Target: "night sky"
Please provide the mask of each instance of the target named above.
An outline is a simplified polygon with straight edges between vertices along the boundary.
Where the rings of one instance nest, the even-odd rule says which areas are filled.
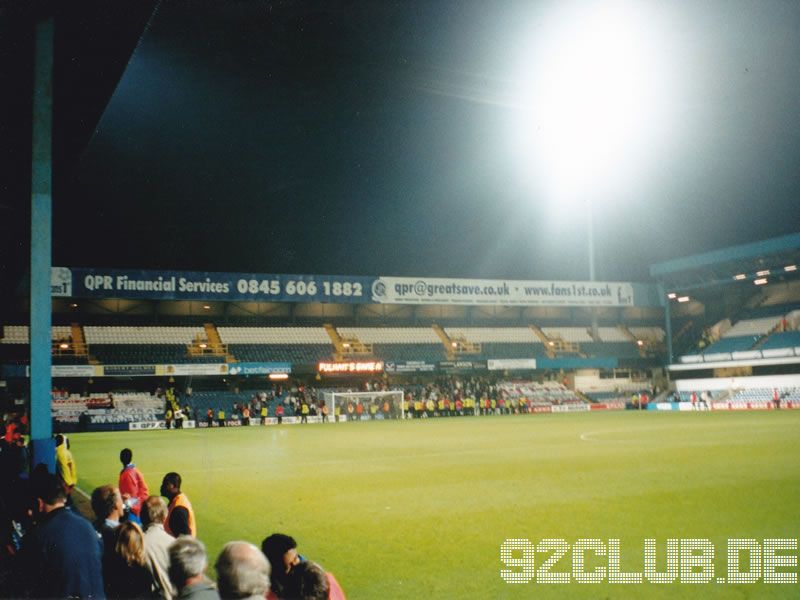
[[[538,47],[568,5],[584,15],[598,10],[598,3],[541,1],[431,1],[207,2],[175,0],[159,3],[88,143],[78,150],[54,196],[54,264],[70,266],[290,273],[538,279],[587,279],[586,207],[593,202],[598,280],[648,281],[647,266],[655,262],[800,231],[800,3],[789,1],[685,1],[616,3],[637,13],[633,26],[656,58],[642,57],[643,72],[659,106],[640,129],[648,132],[631,155],[621,161],[623,175],[611,186],[583,184],[577,204],[570,205],[544,184],[546,169],[522,153],[519,135],[537,137],[546,122],[525,131],[523,123],[539,95],[520,96],[521,80],[555,64]],[[602,75],[584,95],[590,106],[604,92]],[[579,47],[588,39],[573,21],[571,46]]]

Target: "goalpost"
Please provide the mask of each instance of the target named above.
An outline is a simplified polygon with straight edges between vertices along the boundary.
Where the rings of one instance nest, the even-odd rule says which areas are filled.
[[[405,416],[405,412],[403,404],[404,392],[401,390],[389,390],[385,391],[361,392],[324,392],[323,396],[330,415],[335,415],[337,406],[340,407],[342,415],[347,416],[346,407],[349,402],[360,403],[364,406],[364,415],[370,415],[368,408],[374,403],[377,403],[379,407],[379,414],[384,413],[382,408],[384,401],[388,400],[390,403],[390,414],[399,414],[404,420]]]

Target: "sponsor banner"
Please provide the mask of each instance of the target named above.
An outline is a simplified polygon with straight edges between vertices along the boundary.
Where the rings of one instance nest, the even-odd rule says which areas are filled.
[[[282,418],[282,425],[290,425],[301,424],[301,417],[293,416],[288,416]],[[279,424],[276,417],[268,417],[264,426],[275,426]],[[308,423],[322,423],[322,417],[319,415],[307,417]],[[251,423],[250,427],[261,427],[260,417],[251,418]],[[227,424],[235,427],[244,426],[240,421],[226,421]],[[207,421],[201,421],[197,423],[197,428],[208,428]],[[339,422],[346,421],[346,417],[343,415],[339,417]],[[333,423],[337,421],[333,418],[329,417],[327,423]],[[211,428],[219,428],[215,419]]]
[[[89,377],[98,376],[101,371],[101,367],[93,365],[53,365],[51,368],[52,377]]]
[[[530,407],[530,413],[548,413],[552,412],[553,407],[550,405],[535,405]]]
[[[407,361],[405,362],[386,362],[384,366],[386,372],[391,373],[425,372],[433,372],[436,368],[435,364],[428,363],[421,361]]]
[[[661,298],[655,291],[655,286],[622,282],[485,280],[371,276],[345,276],[224,272],[162,271],[53,267],[51,271],[51,294],[57,297],[114,298],[165,300],[350,303],[499,305],[536,306],[606,306],[661,305]]]
[[[711,402],[711,410],[769,410],[775,408],[773,403],[769,401],[749,401],[745,402]],[[791,402],[782,405],[780,406],[792,409]]]
[[[607,401],[609,402],[590,404],[589,406],[590,410],[625,410],[625,402],[619,401]]]
[[[128,424],[130,431],[139,430],[166,429],[165,420],[160,420],[158,421],[132,422]]]
[[[386,277],[380,277],[372,284],[372,300],[378,303],[401,304],[437,304],[551,306],[634,306],[633,284],[617,282],[529,281]]]
[[[536,359],[489,359],[487,363],[488,370],[532,370],[536,369]]]
[[[51,276],[53,295],[92,298],[120,298],[166,300],[213,300],[279,302],[371,303],[370,294],[375,277],[268,274],[177,271],[155,271],[53,267]]]
[[[141,430],[166,429],[166,425],[164,420],[160,420],[156,421],[134,422],[128,423],[130,431]],[[185,420],[183,423],[183,429],[192,429],[198,427],[195,421],[189,420]]]
[[[468,361],[464,360],[462,361],[443,361],[439,363],[440,370],[452,371],[453,370],[485,370],[488,364],[484,361]]]
[[[362,373],[366,374],[383,372],[384,368],[382,361],[351,361],[349,362],[322,362],[318,363],[318,372],[325,374],[347,374]]]
[[[51,295],[54,297],[72,297],[72,274],[69,268],[62,267],[51,267]]]
[[[647,410],[670,411],[682,411],[705,410],[707,409],[705,407],[701,408],[693,406],[691,402],[663,402],[653,403],[651,402],[646,405]]]
[[[559,369],[570,370],[590,368],[607,369],[613,369],[619,367],[619,362],[617,358],[613,357],[598,357],[558,357],[554,358],[544,357],[537,358],[537,367],[540,369]]]
[[[101,375],[108,376],[149,376],[156,375],[156,365],[105,365],[101,367],[102,372]]]
[[[291,363],[285,362],[241,362],[228,365],[228,373],[231,375],[250,375],[280,373],[291,373]]]
[[[678,410],[677,403],[664,402],[652,403],[652,402],[647,404],[647,410],[669,411]]]
[[[586,412],[590,410],[589,405],[585,403],[581,402],[580,403],[576,402],[577,403],[572,403],[560,405],[553,405],[551,412],[555,413],[568,412]]]
[[[225,363],[205,363],[201,364],[183,364],[155,365],[156,375],[179,375],[183,376],[202,375],[226,375],[230,373],[229,365]]]

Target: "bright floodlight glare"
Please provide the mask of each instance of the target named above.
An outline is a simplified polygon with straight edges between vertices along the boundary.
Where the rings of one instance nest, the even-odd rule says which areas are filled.
[[[746,279],[746,275],[744,274],[738,274],[734,276],[735,281],[736,280],[742,280]]]
[[[767,278],[761,278],[759,279],[755,279],[753,283],[758,286],[767,284],[768,282]]]
[[[788,265],[784,267],[784,270],[787,272],[792,272],[797,270],[797,265]]]
[[[768,276],[770,273],[770,271],[768,270],[761,270],[756,273],[757,276],[760,277]]]
[[[669,299],[674,299],[678,296],[677,295],[676,293],[668,293],[668,295],[667,295]]]
[[[680,303],[684,303],[689,302],[690,298],[689,296],[682,296],[678,298],[678,302]]]
[[[531,46],[524,51],[516,80],[522,83],[517,95],[523,122],[514,123],[516,151],[524,169],[545,186],[545,193],[553,200],[585,201],[587,196],[629,185],[631,179],[642,171],[645,162],[659,146],[659,132],[670,128],[668,113],[676,92],[669,67],[667,44],[658,28],[660,21],[651,4],[619,0],[606,0],[594,3],[564,0],[551,5],[551,13],[542,17],[530,34]]]

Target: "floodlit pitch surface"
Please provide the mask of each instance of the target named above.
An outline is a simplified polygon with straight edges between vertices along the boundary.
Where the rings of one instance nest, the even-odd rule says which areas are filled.
[[[179,471],[196,512],[200,536],[214,560],[224,542],[241,538],[259,544],[269,532],[288,532],[298,540],[300,553],[332,570],[351,599],[396,598],[770,598],[797,597],[800,584],[716,584],[727,572],[725,550],[728,538],[797,539],[800,534],[800,411],[732,413],[595,413],[436,419],[413,421],[142,432],[76,434],[71,437],[82,490],[117,480],[119,450],[127,445],[156,493],[164,472]],[[508,538],[527,538],[535,545],[544,538],[621,540],[621,572],[643,572],[643,540],[656,539],[659,571],[664,571],[668,538],[707,538],[716,546],[714,584],[683,584],[566,584],[508,584],[501,577],[500,546]],[[571,553],[552,567],[553,572],[573,573]],[[587,552],[587,570],[609,563]],[[535,554],[537,569],[549,555]],[[796,565],[778,571],[798,572]]]

